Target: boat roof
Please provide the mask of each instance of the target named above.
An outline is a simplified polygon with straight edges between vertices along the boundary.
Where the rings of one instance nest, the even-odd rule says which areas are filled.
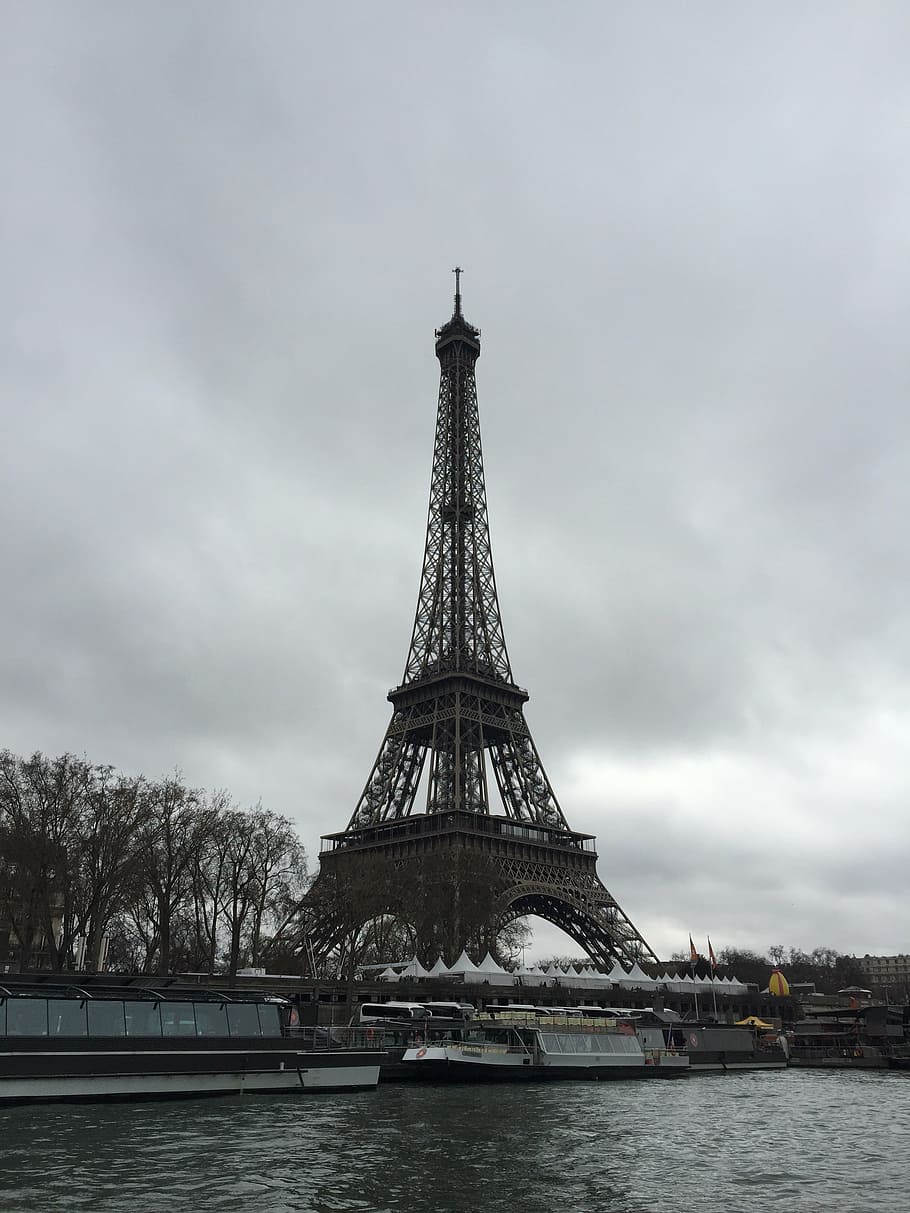
[[[5,976],[0,986],[0,999],[31,998],[44,998],[92,1000],[173,1001],[251,1003],[283,1003],[287,1001],[272,994],[249,992],[238,993],[199,987],[164,984],[160,986],[132,985],[92,985],[90,989],[70,982],[31,980],[24,982],[12,982]]]

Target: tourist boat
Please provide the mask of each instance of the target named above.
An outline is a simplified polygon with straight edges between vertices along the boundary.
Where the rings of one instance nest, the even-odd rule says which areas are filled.
[[[19,989],[0,988],[0,1103],[57,1100],[204,1096],[261,1092],[285,1093],[376,1088],[382,1053],[369,1047],[310,1049],[285,1021],[286,1004],[264,996],[240,996],[170,988],[165,993],[152,989],[85,990],[72,987]]]
[[[441,1081],[488,1081],[648,1079],[679,1077],[688,1073],[689,1059],[685,1052],[667,1048],[661,1027],[640,1027],[628,1021],[555,1016],[516,1016],[509,1019],[500,1015],[486,1023],[482,1016],[470,1023],[457,1039],[415,1044],[404,1052],[401,1063],[417,1078]]]

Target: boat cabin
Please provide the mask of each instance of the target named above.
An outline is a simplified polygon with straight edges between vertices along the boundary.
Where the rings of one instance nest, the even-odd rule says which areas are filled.
[[[130,998],[109,996],[104,992],[91,993],[74,988],[63,989],[53,995],[13,991],[0,986],[0,1037],[192,1037],[223,1038],[280,1037],[283,1033],[281,1006],[273,1001],[235,1000],[213,995],[173,998],[156,991],[131,991]]]

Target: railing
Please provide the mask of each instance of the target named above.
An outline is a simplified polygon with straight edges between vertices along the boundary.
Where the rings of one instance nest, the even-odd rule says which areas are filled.
[[[614,1017],[604,1017],[590,1018],[582,1016],[573,1016],[526,1013],[497,1012],[494,1014],[478,1013],[469,1021],[472,1026],[518,1027],[539,1029],[544,1031],[554,1029],[591,1033],[616,1034],[618,1020]]]
[[[487,835],[493,835],[535,845],[582,851],[594,855],[595,845],[593,836],[550,828],[546,826],[464,811],[415,815],[364,828],[326,836],[321,839],[321,852],[387,844],[415,838],[464,831]]]
[[[454,1041],[449,1047],[458,1048],[463,1055],[469,1056],[518,1055],[527,1056],[531,1055],[531,1049],[526,1046],[501,1044],[486,1042],[462,1042]]]
[[[399,1048],[411,1046],[412,1040],[393,1042],[384,1038],[384,1034],[377,1030],[358,1027],[331,1027],[323,1025],[295,1025],[285,1029],[285,1035],[289,1041],[307,1051],[326,1051],[349,1050],[382,1052],[394,1047]]]

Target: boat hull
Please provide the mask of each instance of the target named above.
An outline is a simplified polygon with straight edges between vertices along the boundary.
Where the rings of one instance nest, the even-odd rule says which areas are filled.
[[[688,1059],[683,1056],[666,1056],[662,1059],[631,1055],[614,1057],[603,1061],[589,1060],[582,1055],[555,1060],[548,1056],[542,1063],[532,1055],[509,1051],[488,1052],[455,1046],[407,1051],[401,1063],[414,1079],[439,1083],[462,1082],[597,1081],[669,1079],[685,1076],[689,1071]]]
[[[557,1066],[492,1067],[479,1063],[431,1062],[427,1064],[413,1063],[412,1077],[419,1080],[442,1083],[461,1082],[494,1082],[563,1081],[620,1081],[652,1079],[670,1079],[684,1076],[689,1070],[682,1068],[593,1066],[589,1067]]]
[[[691,1073],[721,1073],[762,1070],[777,1070],[786,1069],[788,1065],[787,1058],[783,1055],[770,1059],[758,1057],[753,1058],[715,1059],[691,1058]]]
[[[836,1051],[832,1056],[802,1056],[797,1053],[791,1055],[789,1065],[798,1068],[831,1068],[882,1069],[890,1067],[888,1057],[878,1054],[865,1054],[857,1056]]]
[[[97,1040],[87,1049],[85,1039],[69,1041],[25,1041],[0,1043],[0,1104],[34,1102],[219,1096],[255,1093],[296,1093],[371,1089],[378,1085],[381,1053],[340,1050],[324,1052],[294,1049],[281,1040],[232,1041],[230,1046],[201,1047],[202,1041],[116,1042],[120,1047],[100,1047]]]

